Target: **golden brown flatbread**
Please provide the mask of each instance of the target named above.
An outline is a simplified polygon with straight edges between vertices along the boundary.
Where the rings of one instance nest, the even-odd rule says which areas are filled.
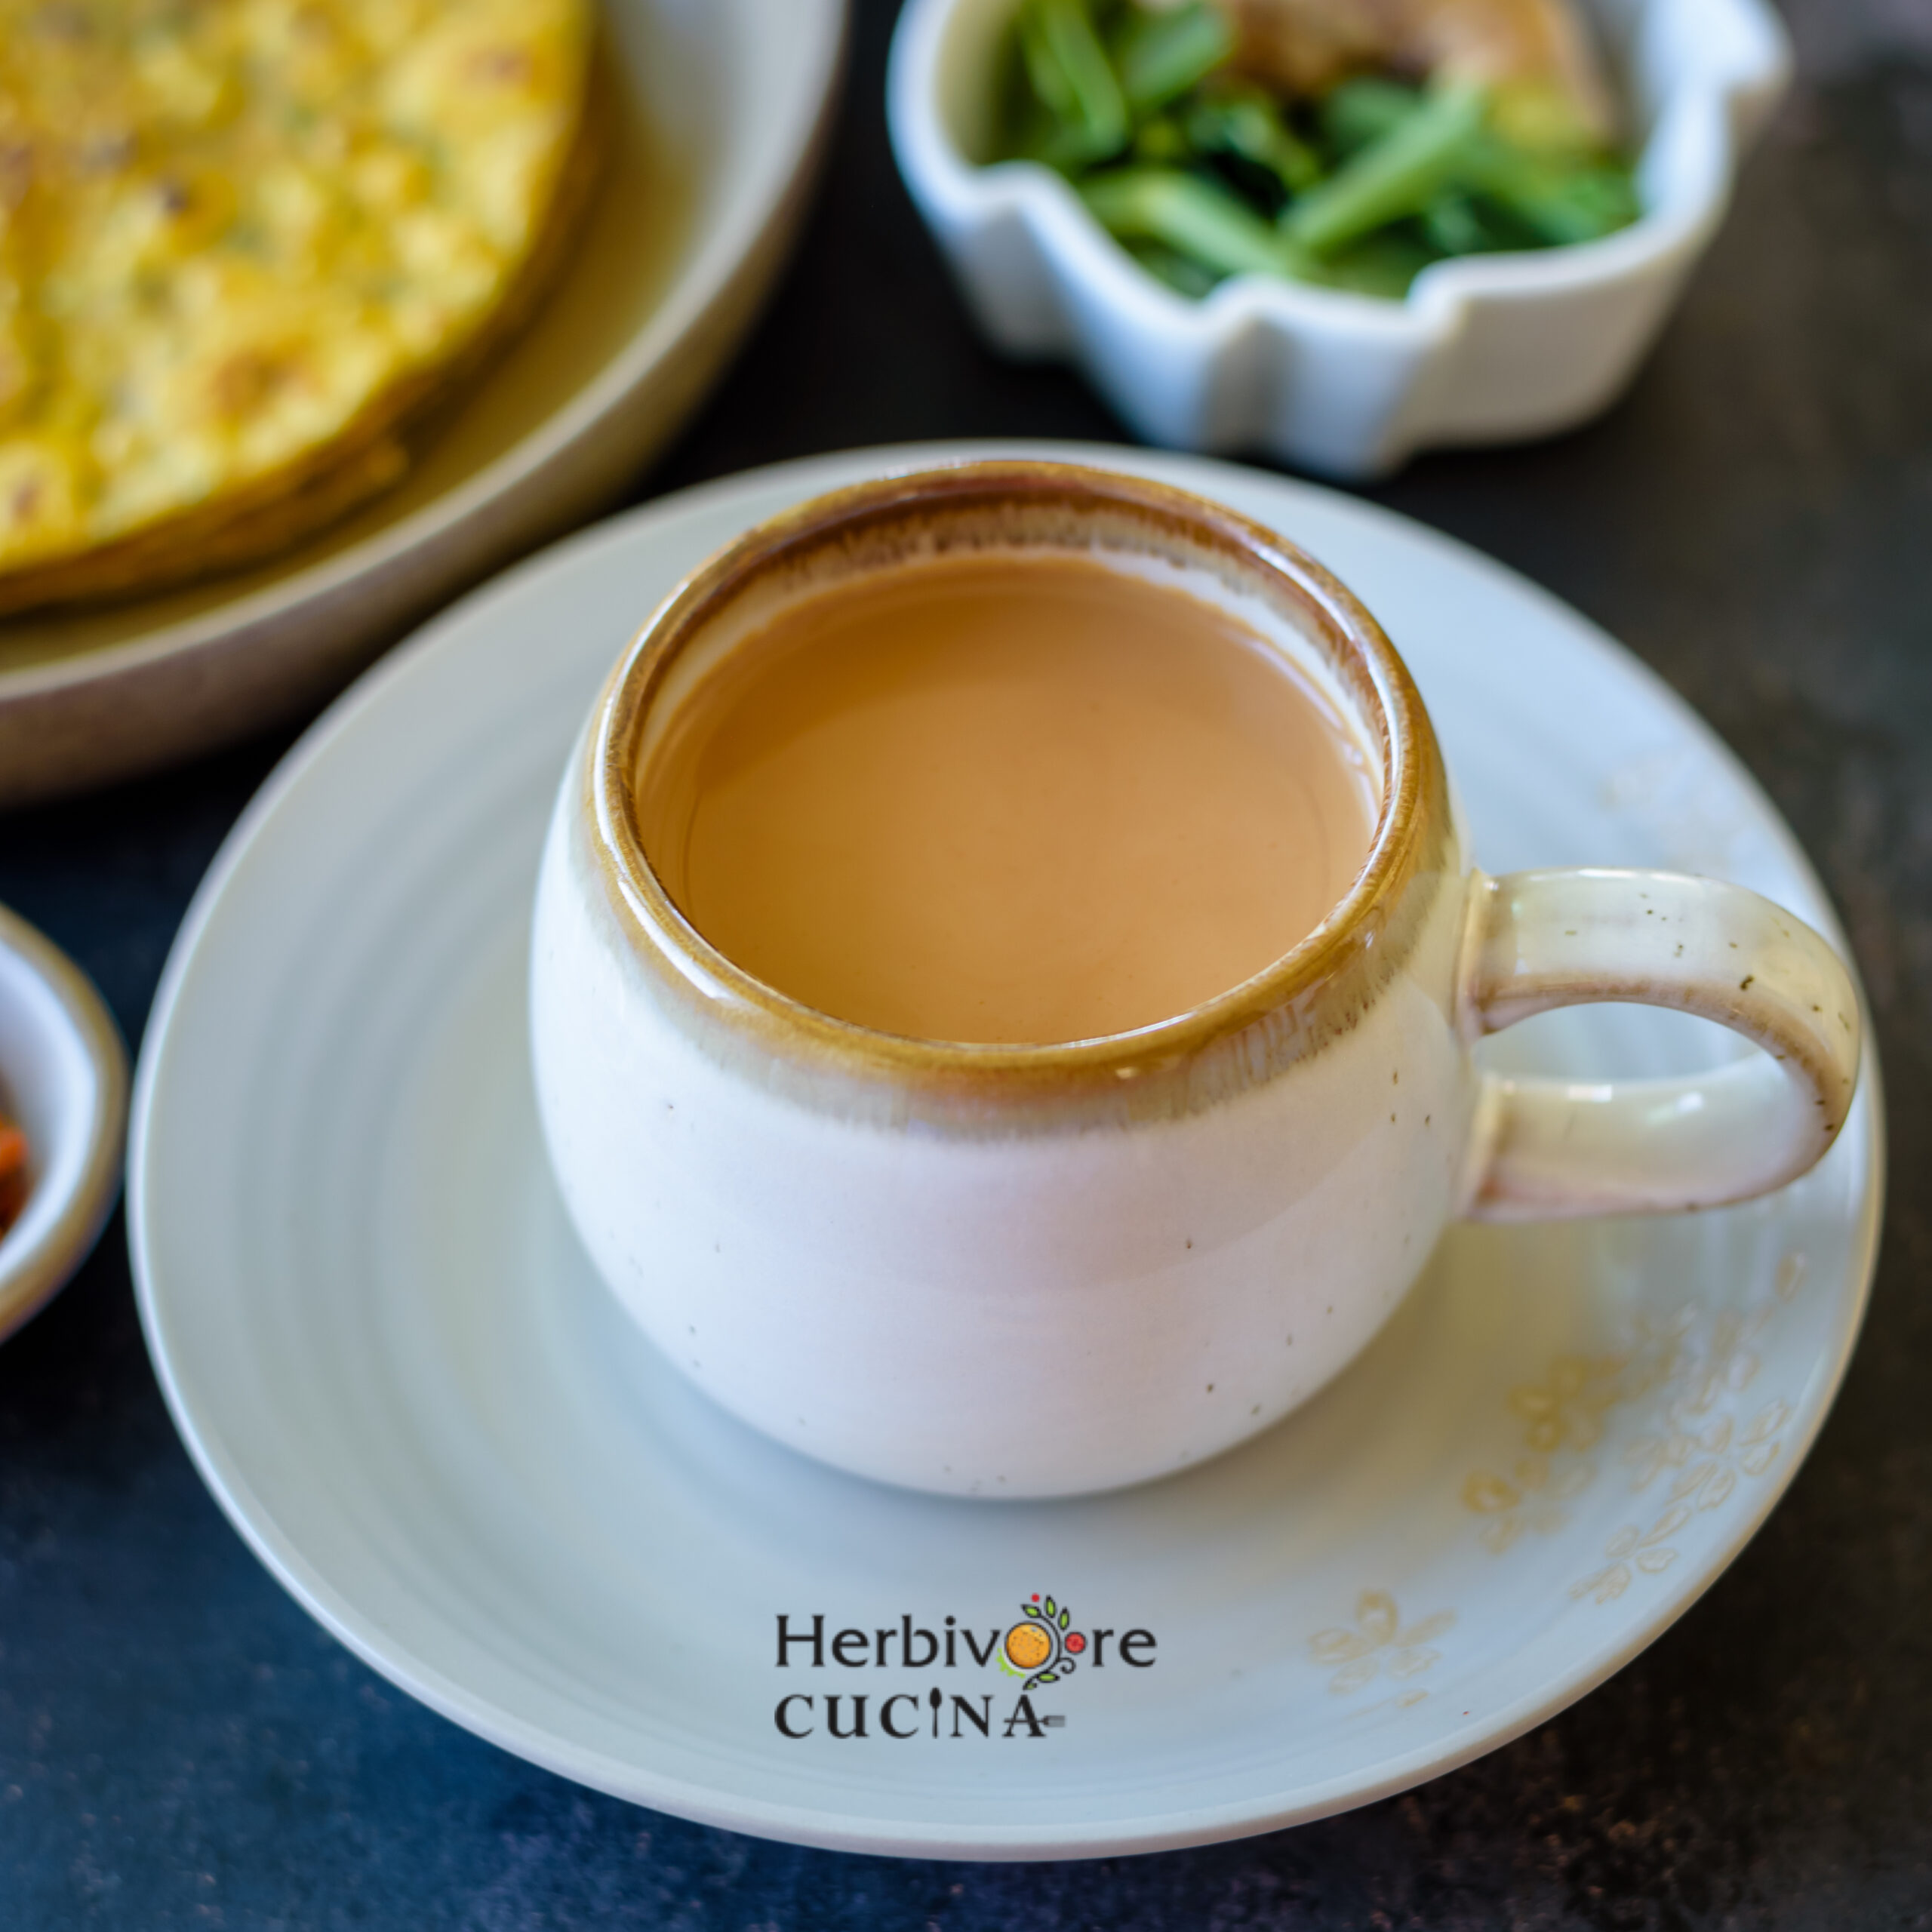
[[[263,555],[330,521],[400,475],[408,460],[398,432],[497,341],[528,305],[586,179],[590,0],[0,0],[0,608],[140,590]]]

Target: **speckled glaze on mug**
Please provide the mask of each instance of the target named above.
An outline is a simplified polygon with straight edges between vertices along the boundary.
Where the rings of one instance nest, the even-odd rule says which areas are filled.
[[[800,1450],[858,1473],[928,1491],[1007,1498],[1072,1494],[1141,1481],[1217,1454],[1281,1417],[1337,1374],[1387,1319],[1449,1220],[1697,1208],[1777,1187],[1813,1164],[1841,1124],[1857,1074],[1858,1013],[1847,977],[1826,943],[1795,918],[1739,888],[1659,873],[1566,871],[1491,879],[1473,870],[1432,728],[1405,667],[1367,611],[1319,565],[1273,533],[1208,502],[1137,478],[1063,465],[972,463],[872,482],[817,500],[742,537],[672,594],[614,669],[564,776],[542,865],[532,950],[531,1019],[540,1113],[564,1199],[594,1261],[657,1346],[728,1410]],[[741,971],[685,920],[651,869],[635,832],[634,783],[697,681],[795,598],[923,556],[1044,548],[1177,586],[1238,617],[1322,688],[1380,762],[1380,806],[1368,857],[1350,891],[1313,932],[1266,970],[1182,1016],[1118,1035],[1044,1047],[949,1044],[888,1035],[818,1014]],[[1681,1081],[1580,1084],[1486,1079],[1470,1052],[1479,1035],[1554,1005],[1638,999],[1719,1019],[1767,1050],[1723,1071]]]

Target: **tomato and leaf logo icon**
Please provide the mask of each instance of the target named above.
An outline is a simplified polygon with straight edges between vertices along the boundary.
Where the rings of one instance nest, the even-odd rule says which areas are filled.
[[[1059,1681],[1075,1672],[1078,1659],[1088,1647],[1085,1635],[1071,1628],[1070,1611],[1052,1597],[1034,1593],[1029,1601],[1021,1604],[1022,1620],[1008,1629],[1002,1643],[1002,1663],[1014,1674],[1025,1675],[1023,1692]]]

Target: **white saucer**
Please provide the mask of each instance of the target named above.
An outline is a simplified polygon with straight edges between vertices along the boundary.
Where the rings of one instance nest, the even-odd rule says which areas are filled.
[[[527,908],[547,804],[570,738],[614,654],[672,580],[749,523],[800,497],[883,469],[989,450],[959,445],[862,453],[776,468],[676,497],[573,540],[463,602],[365,678],[306,737],[236,828],[196,900],[165,977],[139,1072],[131,1166],[130,1232],[148,1339],[176,1419],[208,1481],[261,1558],[322,1623],[393,1681],[484,1737],[586,1784],[700,1821],[823,1846],[980,1858],[1145,1851],[1257,1831],[1334,1812],[1455,1767],[1552,1714],[1626,1663],[1709,1586],[1766,1516],[1816,1434],[1856,1337],[1875,1253],[1882,1169],[1876,1066],[1827,1161],[1777,1198],[1696,1219],[1453,1231],[1415,1295],[1366,1358],[1316,1402],[1245,1451],[1162,1484],[1087,1503],[1001,1506],[931,1500],[840,1477],[755,1436],[713,1411],[631,1330],[576,1249],[543,1163],[526,1064],[522,1000]],[[1429,700],[1491,869],[1574,860],[1690,866],[1749,882],[1836,934],[1820,888],[1770,807],[1712,737],[1658,681],[1568,609],[1474,552],[1360,502],[1229,466],[1108,448],[1026,451],[1121,464],[1217,496],[1281,528],[1336,568],[1385,620]],[[775,1666],[777,1616],[792,1629],[1011,1626],[1035,1593],[1057,1597],[1090,1643],[1075,1674],[1032,1694],[1058,1727],[1004,1734],[1020,1682],[960,1660],[952,1670]],[[1508,1038],[1519,1064],[1660,1072],[1732,1048],[1676,1017],[1604,1008],[1555,1016]],[[831,1694],[869,1699],[865,1740],[826,1735]],[[992,1734],[952,1736],[955,1697],[992,1696]],[[937,1690],[949,1701],[893,1706],[903,1741],[878,1734],[884,1697]],[[1119,1632],[1155,1635],[1152,1667],[1125,1668]],[[813,1735],[788,1740],[774,1715],[788,1693],[817,1697],[788,1709]]]

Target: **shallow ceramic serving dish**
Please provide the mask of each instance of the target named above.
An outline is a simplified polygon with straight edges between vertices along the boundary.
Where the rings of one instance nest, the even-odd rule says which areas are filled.
[[[537,857],[559,774],[597,688],[647,611],[718,546],[796,502],[870,475],[992,454],[1113,464],[1220,500],[1302,543],[1364,597],[1416,675],[1491,865],[1624,863],[1721,874],[1778,898],[1842,943],[1823,891],[1762,792],[1679,698],[1574,611],[1473,551],[1362,502],[1229,465],[1113,449],[955,445],[822,457],[681,492],[571,540],[460,603],[364,680],[303,740],[235,828],[181,928],[145,1038],[130,1158],[128,1227],[143,1322],[163,1391],[198,1467],[242,1535],[311,1613],[389,1678],[461,1724],[568,1777],[729,1829],[870,1852],[1027,1859],[1149,1850],[1294,1824],[1407,1787],[1520,1734],[1617,1671],[1699,1597],[1765,1520],[1821,1426],[1860,1325],[1883,1196],[1882,1091],[1875,1051],[1840,1140],[1811,1174],[1764,1200],[1703,1214],[1453,1229],[1394,1321],[1333,1387],[1264,1435],[1180,1475],[1103,1497],[998,1505],[919,1495],[838,1474],[734,1423],[643,1337],[576,1242],[543,1152],[528,1044],[528,966]],[[1088,1667],[1038,1694],[1042,1729],[877,1728],[886,1697],[1014,1700],[1020,1684],[988,1662],[815,1671],[774,1655],[775,1627],[1008,1623],[1051,1592],[1083,1633],[1143,1629],[1158,1641],[1146,1669]],[[1684,1015],[1601,1005],[1533,1019],[1484,1047],[1507,1071],[1643,1075],[1750,1051]],[[872,1699],[865,1739],[829,1735],[832,1693]]]
[[[91,982],[64,953],[26,921],[0,907],[0,1110],[24,1128],[29,1141],[32,1190],[18,1219],[0,1239],[0,1340],[20,1327],[64,1284],[92,1248],[119,1187],[128,1097],[127,1057],[118,1029]]]
[[[1783,27],[1763,0],[1590,0],[1589,8],[1642,140],[1638,180],[1646,213],[1632,227],[1594,244],[1438,263],[1421,273],[1405,301],[1392,302],[1255,275],[1235,277],[1198,302],[1177,294],[1147,273],[1099,226],[1063,179],[1035,163],[980,164],[989,143],[993,66],[1015,0],[910,0],[895,35],[888,90],[891,137],[903,176],[989,335],[1009,353],[1074,359],[1139,435],[1156,443],[1196,450],[1257,450],[1334,476],[1361,479],[1389,472],[1424,446],[1521,440],[1575,426],[1608,405],[1628,382],[1723,216],[1737,165],[1786,88],[1790,59]]]
[[[846,0],[601,0],[605,31],[598,84],[608,100],[598,183],[566,264],[529,325],[440,424],[401,486],[282,558],[183,589],[95,609],[30,613],[0,626],[0,807],[152,768],[316,702],[418,617],[502,560],[580,519],[614,494],[678,427],[723,368],[784,257],[814,174],[843,49]]]

